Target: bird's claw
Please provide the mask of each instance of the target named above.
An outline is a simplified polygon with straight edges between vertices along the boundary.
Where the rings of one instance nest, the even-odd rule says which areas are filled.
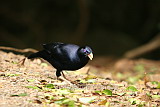
[[[58,80],[63,81],[71,85],[75,85],[72,83],[73,82],[69,80],[64,77],[60,76],[61,77],[57,77]]]
[[[25,62],[26,58],[24,58],[18,62],[18,64],[23,66]]]

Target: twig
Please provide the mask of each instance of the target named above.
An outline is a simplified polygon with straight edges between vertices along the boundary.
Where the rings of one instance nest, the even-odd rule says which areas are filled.
[[[19,49],[11,47],[0,46],[0,49],[3,50],[9,50],[17,52],[24,53],[33,52],[33,53],[37,52],[37,50],[30,48],[23,49]]]
[[[150,41],[150,42],[139,47],[135,49],[129,51],[124,54],[124,57],[127,58],[134,58],[139,56],[148,52],[150,52],[158,48],[160,48],[160,33],[158,34],[157,35],[157,36]]]

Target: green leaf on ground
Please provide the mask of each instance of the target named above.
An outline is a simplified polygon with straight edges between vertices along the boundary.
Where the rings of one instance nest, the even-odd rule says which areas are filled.
[[[11,74],[9,73],[4,76],[7,76],[11,77],[15,76],[19,76],[19,74]]]
[[[13,61],[10,63],[17,64],[18,64],[18,62]]]
[[[160,89],[160,82],[158,82],[158,84],[156,88],[159,89]]]
[[[158,89],[160,89],[160,82],[156,81],[154,81],[150,82],[154,85],[158,85],[155,87]]]
[[[106,89],[102,91],[103,94],[112,96],[112,91],[107,89]]]
[[[72,93],[72,91],[68,89],[64,88],[63,89],[59,89],[55,92],[59,95],[67,95],[71,93]]]
[[[47,88],[54,89],[54,85],[52,84],[48,84],[44,86]]]
[[[152,95],[151,97],[155,99],[160,99],[160,95]]]
[[[23,93],[19,94],[14,94],[10,96],[12,97],[19,96],[17,97],[23,96],[27,96],[27,93]]]
[[[130,98],[129,101],[131,104],[131,105],[140,104],[140,100],[135,98]]]
[[[95,97],[81,97],[83,98],[79,98],[79,100],[80,102],[86,104],[91,103],[97,98]]]
[[[27,79],[28,82],[34,82],[36,80],[32,79]]]
[[[49,65],[46,63],[41,63],[41,66],[47,67]]]
[[[138,91],[137,88],[136,88],[133,86],[128,86],[126,90],[135,92]]]
[[[96,79],[88,79],[87,82],[90,83],[95,83],[96,81]]]
[[[158,85],[158,83],[159,82],[155,81],[150,82],[153,84],[151,85]]]
[[[26,88],[37,89],[41,89],[35,86],[25,86]]]
[[[63,98],[59,100],[54,102],[56,104],[63,105],[69,107],[75,107],[75,102],[74,101],[67,98]]]

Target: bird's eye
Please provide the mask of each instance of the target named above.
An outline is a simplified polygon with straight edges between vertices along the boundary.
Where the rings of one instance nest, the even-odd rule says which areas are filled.
[[[84,49],[84,53],[89,54],[90,52],[88,50]]]

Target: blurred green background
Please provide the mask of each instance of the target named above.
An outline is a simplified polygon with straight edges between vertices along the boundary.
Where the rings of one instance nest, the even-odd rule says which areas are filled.
[[[139,46],[146,43],[156,35],[160,30],[160,0],[2,0],[0,3],[0,46],[9,46],[17,48],[26,48],[31,47],[39,50],[42,48],[40,44],[51,42],[57,42],[74,43],[80,45],[88,45],[92,47],[96,55],[108,55],[119,56],[123,55],[126,51]],[[160,55],[160,51],[156,50],[149,54],[148,53],[149,58],[158,58]]]

